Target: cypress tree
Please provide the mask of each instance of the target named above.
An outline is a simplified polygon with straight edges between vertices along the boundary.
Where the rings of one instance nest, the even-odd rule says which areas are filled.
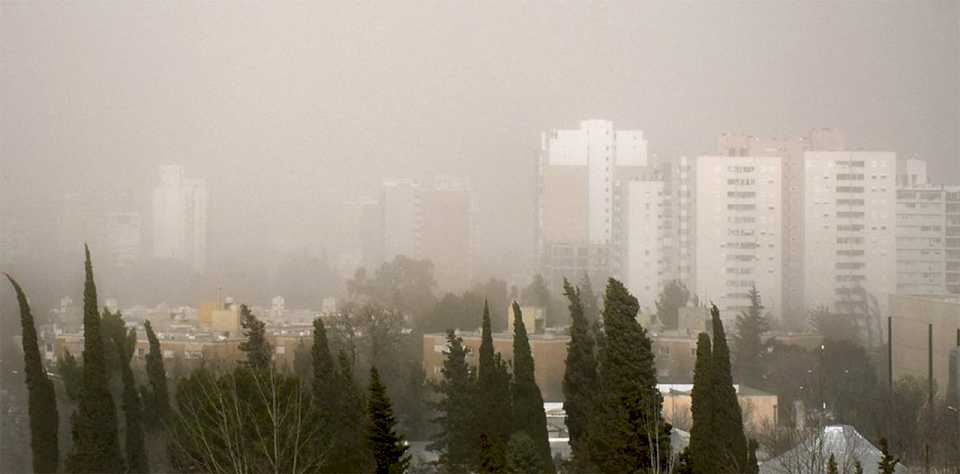
[[[481,344],[479,348],[479,358],[477,392],[477,405],[475,425],[480,436],[486,435],[487,442],[494,446],[493,451],[503,451],[508,443],[510,432],[511,400],[509,375],[506,371],[506,365],[498,353],[494,354],[489,306],[485,300],[482,318],[482,333]]]
[[[766,346],[763,342],[762,335],[769,330],[769,324],[762,313],[763,309],[758,291],[754,286],[748,293],[751,302],[749,308],[736,317],[736,334],[733,338],[734,351],[735,351],[733,359],[736,371],[736,378],[740,383],[756,388],[762,387],[764,383],[764,358],[766,354]]]
[[[330,460],[323,468],[323,472],[338,473],[362,473],[369,472],[374,466],[367,438],[365,425],[366,411],[362,394],[354,381],[352,364],[348,355],[342,349],[338,354],[338,367],[336,377],[336,384],[340,392],[337,405],[336,415],[333,421],[336,431],[331,440],[330,453],[335,453]]]
[[[170,409],[168,387],[161,346],[149,320],[144,322],[144,328],[148,339],[149,349],[146,358],[146,372],[152,390],[151,397],[155,414],[161,421],[166,419]]]
[[[481,474],[505,474],[507,471],[507,466],[506,445],[498,446],[490,442],[489,437],[484,433],[480,433],[479,456],[479,467],[478,472]]]
[[[730,356],[723,326],[717,306],[713,305],[711,310],[713,333],[713,348],[711,360],[711,384],[715,400],[713,422],[713,432],[718,444],[716,472],[744,472],[746,468],[747,445],[743,429],[742,415],[731,375]]]
[[[691,468],[697,473],[711,473],[715,471],[715,463],[717,456],[713,423],[714,405],[711,371],[712,361],[711,343],[709,336],[705,333],[700,333],[698,338],[694,373],[693,386],[691,397],[692,427],[690,433],[689,455]]]
[[[80,390],[78,411],[73,414],[74,445],[72,451],[67,459],[67,470],[76,473],[95,473],[124,472],[124,465],[118,440],[115,406],[108,384],[108,375],[100,326],[100,316],[97,305],[97,296],[89,250],[85,245],[84,320],[83,379]]]
[[[410,456],[407,452],[408,449],[401,435],[396,432],[396,422],[390,400],[386,392],[386,388],[382,383],[376,367],[371,367],[371,374],[367,412],[368,416],[368,438],[376,465],[376,474],[404,474],[410,462]]]
[[[28,393],[28,410],[30,423],[32,462],[34,473],[57,473],[59,461],[58,440],[58,430],[59,418],[54,387],[43,365],[33,316],[26,296],[21,287],[9,274],[5,274],[14,289],[19,306],[22,331],[22,344],[24,353],[25,381]]]
[[[590,454],[592,463],[602,472],[634,472],[667,468],[671,457],[669,441],[670,425],[663,422],[661,415],[662,397],[656,386],[656,374],[651,342],[646,331],[635,321],[640,305],[620,282],[611,278],[607,287],[603,315],[605,342],[601,347],[599,361],[599,400],[595,414],[591,420]]]
[[[133,372],[130,366],[130,360],[136,347],[136,329],[132,329],[124,336],[117,334],[113,335],[116,352],[121,358],[121,376],[123,387],[121,407],[124,413],[125,423],[125,450],[128,473],[148,473],[149,469],[145,444],[141,401],[139,397]],[[116,317],[120,317],[119,312]]]
[[[511,474],[536,474],[550,470],[545,468],[540,450],[535,441],[524,432],[517,432],[512,435],[508,446],[507,465],[507,471]]]
[[[67,348],[65,352],[62,357],[58,358],[57,367],[64,384],[65,391],[69,399],[73,401],[78,400],[80,388],[82,384],[82,367],[77,360]]]
[[[545,472],[553,472],[553,465],[546,425],[546,418],[542,396],[539,388],[536,383],[534,362],[520,307],[515,300],[513,304],[514,320],[513,354],[514,374],[514,382],[512,388],[513,432],[528,436],[541,459],[541,465]]]
[[[438,416],[434,421],[439,429],[427,449],[440,452],[439,462],[447,472],[456,473],[466,472],[470,467],[475,465],[477,444],[473,435],[474,407],[474,380],[466,361],[467,349],[463,345],[462,338],[456,336],[453,330],[447,332],[447,350],[441,371],[443,378],[437,388],[442,398],[437,405]]]
[[[598,298],[592,286],[592,283],[588,273],[584,272],[579,286],[580,296],[584,316],[590,327],[600,319],[600,309],[598,305]]]
[[[313,370],[313,385],[312,383],[314,406],[323,424],[328,424],[334,418],[337,410],[340,388],[337,383],[337,369],[330,351],[324,323],[319,317],[313,320],[313,344],[311,350],[311,355]]]
[[[566,423],[569,433],[571,450],[574,463],[586,469],[590,457],[588,453],[589,422],[595,401],[596,385],[598,377],[594,338],[591,332],[590,322],[585,313],[585,306],[581,298],[581,290],[573,288],[565,278],[563,282],[565,296],[568,297],[570,314],[572,320],[570,330],[571,339],[568,345],[563,383],[563,390],[565,398],[564,407],[566,414]]]
[[[241,312],[240,316],[242,329],[244,329],[247,340],[240,344],[239,349],[246,353],[247,365],[252,368],[261,370],[269,368],[272,360],[272,349],[266,338],[265,323],[259,320],[249,309],[246,305],[241,305]]]

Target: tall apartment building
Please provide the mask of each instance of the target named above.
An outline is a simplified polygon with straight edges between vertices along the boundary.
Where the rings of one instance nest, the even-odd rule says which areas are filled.
[[[895,292],[897,285],[896,212],[896,154],[891,152],[845,151],[811,151],[804,154],[804,207],[803,260],[805,300],[809,309],[823,307],[841,313],[864,311],[871,298],[877,303],[877,309],[884,313],[889,296]]]
[[[207,253],[207,211],[208,195],[205,180],[200,178],[184,178],[184,167],[176,165],[160,167],[160,183],[153,191],[153,258],[172,259],[188,263],[195,273],[201,273],[205,270]]]
[[[142,225],[140,213],[136,212],[111,212],[106,215],[106,241],[107,257],[112,267],[119,269],[127,269],[135,266],[141,257],[142,249]]]
[[[431,260],[438,285],[442,290],[459,291],[467,288],[472,281],[473,273],[474,241],[476,233],[476,200],[473,191],[466,183],[448,176],[439,176],[431,184],[424,184],[411,180],[397,180],[384,182],[382,189],[380,207],[382,211],[382,231],[384,258],[388,261],[399,255]]]
[[[647,164],[647,142],[641,131],[615,130],[611,121],[586,119],[576,130],[552,130],[542,134],[538,178],[538,215],[536,233],[538,253],[542,269],[551,287],[558,287],[563,277],[578,279],[585,271],[596,281],[605,279],[611,272],[610,260],[615,218],[614,187],[617,180],[636,176]]]
[[[696,180],[696,284],[693,291],[702,301],[716,303],[723,318],[732,318],[750,305],[748,292],[755,287],[760,293],[764,307],[775,318],[782,317],[783,299],[783,254],[782,159],[777,157],[734,156],[702,156],[697,159]]]
[[[661,180],[632,180],[619,183],[622,210],[618,214],[617,219],[623,219],[617,225],[622,229],[615,233],[619,236],[616,274],[623,279],[624,284],[637,299],[643,312],[647,313],[656,312],[655,302],[660,291],[668,281],[667,274],[671,274],[669,248],[664,245],[673,241],[672,236],[666,228],[664,214],[669,211],[670,200],[665,189],[665,182]]]
[[[909,159],[898,162],[896,210],[897,295],[929,295],[938,296],[951,293],[960,295],[960,186],[938,186],[928,182],[925,161]]]

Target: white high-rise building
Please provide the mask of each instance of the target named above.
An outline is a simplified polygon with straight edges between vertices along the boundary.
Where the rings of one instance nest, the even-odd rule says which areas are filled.
[[[141,256],[141,217],[139,212],[113,212],[107,214],[106,221],[106,244],[109,260],[112,266],[119,269],[131,268],[138,262]]]
[[[420,214],[420,205],[419,200],[420,184],[413,180],[408,179],[387,180],[381,186],[381,203],[383,215],[383,237],[384,261],[391,261],[397,256],[402,255],[413,258],[418,255],[418,241],[417,230],[419,226]]]
[[[623,251],[620,272],[628,289],[638,299],[642,312],[651,313],[656,311],[655,303],[660,291],[674,273],[670,266],[669,243],[673,241],[673,235],[668,234],[671,229],[666,227],[665,215],[669,210],[670,200],[666,193],[664,181],[644,180],[620,182],[622,207],[621,214],[623,220],[621,234]]]
[[[693,292],[703,302],[717,304],[723,319],[731,319],[750,306],[749,292],[755,287],[759,292],[765,311],[775,318],[782,317],[783,290],[782,185],[782,159],[778,157],[726,156],[702,156],[697,159],[696,178],[696,284]]]
[[[594,278],[604,278],[610,274],[610,246],[614,238],[614,186],[617,180],[638,175],[647,165],[647,142],[640,130],[615,130],[612,122],[604,120],[584,120],[576,130],[553,130],[543,133],[539,160],[537,245],[542,266],[551,285],[558,288],[562,276],[577,282],[585,271]]]
[[[803,260],[805,300],[809,311],[821,307],[840,313],[864,311],[875,302],[877,310],[883,312],[890,295],[895,293],[897,285],[896,212],[896,182],[897,166],[895,153],[856,151],[812,151],[804,153],[804,256]]]
[[[160,259],[173,259],[188,263],[196,274],[205,271],[207,246],[207,206],[208,196],[205,180],[194,178],[184,178],[183,167],[176,165],[160,167],[160,183],[153,191],[153,257]]]

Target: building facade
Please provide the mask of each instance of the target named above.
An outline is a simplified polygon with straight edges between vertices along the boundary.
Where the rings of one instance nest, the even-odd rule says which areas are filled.
[[[884,313],[889,296],[897,291],[896,214],[896,155],[891,152],[875,152],[857,151],[835,152],[815,151],[804,153],[804,236],[803,259],[805,299],[808,310],[823,308],[840,313],[867,311],[875,303],[879,312]]]
[[[725,156],[700,156],[697,161],[697,191],[696,284],[694,292],[702,302],[712,302],[720,308],[721,316],[729,319],[750,306],[749,292],[753,287],[759,291],[766,311],[776,318],[781,317],[783,297],[782,178],[782,161],[779,157]]]
[[[160,167],[160,183],[153,191],[153,257],[160,259],[172,259],[187,263],[195,273],[205,272],[207,253],[207,214],[208,194],[205,180],[197,178],[185,178],[183,167],[176,165]]]

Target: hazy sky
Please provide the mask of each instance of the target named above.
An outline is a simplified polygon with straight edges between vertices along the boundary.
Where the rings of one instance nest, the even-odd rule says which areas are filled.
[[[958,1],[889,1],[637,2],[369,2],[239,3],[233,2],[1,2],[0,13],[0,197],[7,205],[52,198],[67,189],[86,189],[124,182],[147,195],[156,165],[175,161],[187,166],[187,175],[207,177],[212,190],[212,240],[226,236],[239,249],[254,237],[296,245],[323,239],[331,211],[341,199],[370,193],[382,177],[450,173],[470,178],[480,195],[482,252],[492,254],[507,248],[526,256],[532,234],[534,168],[541,129],[574,127],[581,118],[610,118],[618,127],[644,129],[653,153],[665,156],[710,152],[720,131],[797,136],[813,126],[846,129],[851,145],[926,158],[939,179],[960,183]]]

